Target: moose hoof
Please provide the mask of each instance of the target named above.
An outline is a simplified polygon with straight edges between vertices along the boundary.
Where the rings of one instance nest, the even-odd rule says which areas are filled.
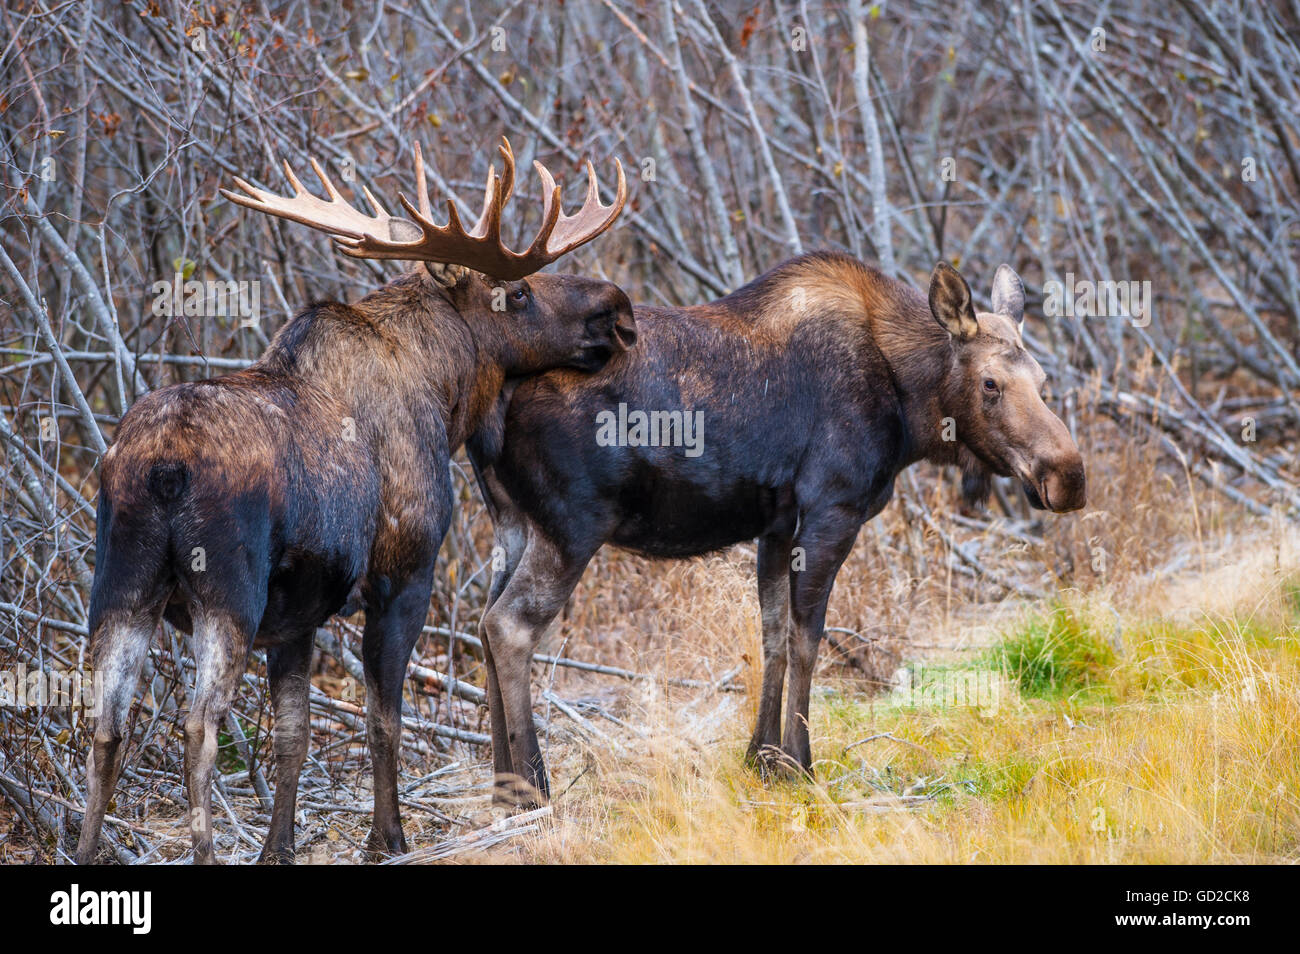
[[[365,845],[365,851],[367,859],[372,862],[378,862],[394,856],[405,854],[409,851],[403,834],[399,831],[395,834],[383,835],[373,829]]]
[[[496,778],[493,793],[493,805],[508,808],[515,812],[523,812],[539,808],[547,803],[547,795],[534,784],[517,775],[511,774],[499,774]]]
[[[811,755],[806,752],[792,752],[783,748],[781,752],[781,757],[777,768],[790,779],[800,781],[811,781],[814,777],[812,769]]]
[[[810,769],[801,763],[798,757],[773,744],[766,744],[758,747],[752,746],[747,755],[747,761],[764,781],[803,781],[812,777]]]
[[[264,848],[257,861],[258,865],[293,865],[295,861],[295,852],[292,846],[285,847],[281,846],[273,849],[269,847]]]
[[[772,744],[760,744],[752,742],[746,754],[746,764],[764,780],[769,780],[780,775],[779,766],[784,757],[778,745]]]

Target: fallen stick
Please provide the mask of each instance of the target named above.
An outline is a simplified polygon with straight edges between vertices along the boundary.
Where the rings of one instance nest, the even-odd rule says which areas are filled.
[[[572,720],[583,734],[611,745],[616,745],[613,739],[599,729],[551,690],[543,690],[542,698],[553,705]]]
[[[25,813],[36,816],[32,821],[49,827],[47,833],[54,834],[54,828],[43,809],[32,801],[33,797],[60,805],[80,815],[84,815],[84,805],[78,805],[62,797],[27,786],[5,774],[0,774],[0,787],[14,804]],[[137,860],[136,854],[121,844],[114,834],[106,829],[100,835],[108,844],[121,864],[131,864]],[[108,824],[124,828],[139,834],[157,835],[156,833],[109,814],[105,814],[104,821]]]
[[[553,814],[552,806],[545,806],[537,809],[501,819],[483,828],[382,861],[382,865],[401,865],[439,860],[469,851],[485,849],[513,837],[538,830],[537,822]]]
[[[732,684],[730,680],[738,670],[732,670],[716,682],[675,677],[662,677],[624,669],[539,653],[532,656],[536,662],[622,678],[631,681],[654,681],[681,688],[700,689],[729,692],[745,692],[744,686]],[[483,648],[482,640],[467,633],[451,630],[445,627],[425,626],[423,632],[454,639],[479,649]]]

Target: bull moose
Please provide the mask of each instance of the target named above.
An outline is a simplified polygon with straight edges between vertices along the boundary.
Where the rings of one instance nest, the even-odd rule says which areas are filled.
[[[314,160],[326,200],[309,193],[285,164],[294,195],[279,197],[236,179],[242,193],[222,192],[233,202],[324,231],[350,256],[424,263],[353,304],[316,303],[282,326],[260,361],[236,374],[154,390],[129,409],[102,463],[97,523],[97,554],[89,618],[94,665],[104,676],[102,705],[89,754],[87,808],[75,857],[81,864],[94,859],[104,814],[118,776],[135,686],[160,617],[191,633],[196,673],[185,729],[185,767],[195,863],[212,863],[211,781],[221,728],[252,647],[265,647],[274,715],[275,788],[272,818],[260,860],[291,862],[296,791],[309,737],[308,678],[314,631],[335,613],[366,612],[362,650],[367,690],[367,728],[374,773],[374,816],[367,847],[379,854],[405,851],[396,786],[403,677],[429,605],[436,556],[452,516],[449,458],[492,408],[505,379],[562,366],[589,373],[636,340],[631,305],[616,285],[579,277],[534,275],[539,269],[609,228],[623,209],[627,187],[619,164],[616,200],[604,207],[590,162],[586,200],[577,214],[565,215],[551,174],[537,163],[544,190],[542,225],[527,251],[515,253],[500,241],[502,208],[514,189],[514,161],[507,142],[501,148],[505,171],[489,170],[482,214],[467,230],[449,199],[447,226],[433,224],[421,153],[414,149],[418,207],[400,197],[409,219],[393,217],[365,190],[372,215],[350,207]]]
[[[919,460],[958,465],[968,494],[986,493],[993,474],[1018,478],[1032,506],[1066,513],[1085,503],[1085,475],[1079,449],[1041,397],[1045,375],[1022,342],[1024,286],[1007,264],[994,274],[991,312],[975,312],[968,283],[946,262],[934,267],[927,297],[849,256],[823,252],[797,257],[716,302],[685,308],[637,307],[640,344],[590,377],[559,369],[503,389],[498,407],[466,445],[494,520],[500,559],[483,622],[497,796],[508,800],[517,784],[528,802],[547,797],[548,782],[532,721],[529,673],[534,646],[568,599],[589,560],[605,542],[651,557],[689,557],[755,538],[764,651],[761,700],[748,755],[761,764],[811,768],[808,714],[810,687],[832,584],[862,525],[887,505],[897,474]],[[615,442],[596,439],[601,420],[623,406],[659,415],[670,440]],[[687,417],[699,420],[692,447],[666,446]],[[782,691],[788,673],[787,712],[781,733]]]

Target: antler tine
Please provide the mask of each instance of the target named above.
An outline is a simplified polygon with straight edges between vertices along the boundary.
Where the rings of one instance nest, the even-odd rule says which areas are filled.
[[[582,206],[574,215],[564,215],[561,208],[551,232],[540,231],[534,245],[543,240],[545,252],[552,260],[591,240],[609,228],[621,213],[626,201],[626,179],[621,163],[616,157],[617,185],[615,200],[608,207],[600,204],[598,180],[591,162],[587,161],[588,189]],[[559,189],[553,187],[553,180],[549,173],[538,161],[534,163],[545,185],[554,188],[554,203],[559,207]]]
[[[547,243],[559,220],[563,217],[561,199],[561,188],[555,184],[548,171],[535,162],[543,182],[543,193],[544,199],[543,218],[537,234],[526,255],[530,257],[534,256],[544,259],[544,263],[555,260],[558,256],[548,256]]]
[[[302,223],[332,235],[341,251],[352,257],[432,262],[467,267],[501,280],[522,279],[609,228],[625,206],[627,191],[622,165],[616,160],[618,183],[614,204],[601,206],[594,167],[588,162],[588,184],[585,202],[574,216],[565,216],[561,206],[561,191],[543,165],[535,162],[544,190],[543,220],[536,237],[526,252],[519,254],[501,242],[501,218],[504,205],[513,193],[516,159],[505,137],[498,149],[505,165],[499,176],[494,166],[489,169],[482,211],[474,227],[467,232],[452,200],[448,200],[448,223],[440,227],[431,222],[431,208],[421,146],[415,142],[416,205],[399,193],[399,202],[412,221],[392,217],[364,185],[360,190],[374,213],[369,215],[347,204],[321,165],[313,159],[309,161],[328,197],[324,200],[308,192],[286,162],[285,172],[294,194],[283,197],[257,188],[237,176],[234,181],[244,194],[220,190],[227,199],[248,208]]]
[[[282,159],[281,164],[287,178],[296,195],[308,194],[306,190],[294,172],[287,159]]]
[[[420,212],[426,219],[431,218],[431,208],[421,146],[418,140],[414,142],[415,173],[417,184],[417,195]]]
[[[334,185],[317,160],[313,157],[309,157],[309,163],[322,185],[325,189],[330,201],[344,202],[343,198]]]
[[[592,163],[589,158],[585,163],[588,176],[588,186],[586,195],[583,204],[584,209],[594,201],[599,205],[599,188],[596,173]]]
[[[513,151],[507,138],[503,135],[502,142],[497,148],[503,159],[502,188],[502,200],[503,204],[508,201],[513,193],[516,169]]]
[[[385,208],[373,195],[367,187],[362,185],[362,193],[370,205],[376,216],[390,217]],[[424,195],[427,203],[427,189]]]
[[[499,235],[500,223],[500,216],[502,209],[502,197],[501,180],[496,171],[495,166],[491,165],[488,170],[482,210],[473,227],[466,234],[475,238],[482,238],[490,232]],[[492,223],[495,218],[495,230]]]

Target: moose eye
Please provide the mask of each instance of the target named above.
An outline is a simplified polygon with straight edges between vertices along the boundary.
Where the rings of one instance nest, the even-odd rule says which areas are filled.
[[[522,288],[517,288],[511,293],[510,298],[511,301],[517,304],[521,304],[525,302],[527,298],[527,292]]]
[[[992,394],[997,393],[998,387],[995,381],[989,377],[983,380],[983,388],[986,393]]]

